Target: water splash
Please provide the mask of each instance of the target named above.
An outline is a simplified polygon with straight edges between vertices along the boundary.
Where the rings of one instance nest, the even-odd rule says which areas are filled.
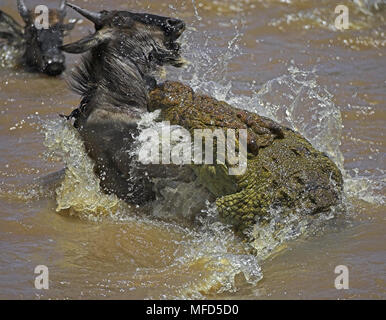
[[[247,248],[236,238],[230,227],[222,224],[218,221],[218,214],[214,206],[209,204],[203,215],[197,218],[198,227],[182,229],[173,225],[169,225],[176,230],[180,230],[184,235],[181,240],[177,240],[175,244],[178,248],[173,255],[171,264],[163,268],[157,269],[147,269],[139,268],[134,278],[146,287],[155,285],[150,279],[154,279],[154,274],[161,275],[165,278],[173,278],[173,283],[179,282],[179,286],[171,285],[168,293],[158,297],[149,297],[151,298],[174,299],[204,299],[225,292],[234,292],[238,290],[237,277],[242,275],[247,283],[254,287],[263,277],[258,258],[254,255],[248,254]]]
[[[356,203],[358,200],[362,201],[366,203],[375,205],[382,206],[386,204],[386,175],[383,170],[379,170],[380,174],[376,178],[371,176],[365,176],[357,169],[353,169],[350,173],[346,173],[344,184],[345,192],[346,196],[350,203],[352,202]]]
[[[17,66],[18,62],[21,58],[23,50],[25,48],[16,46],[10,45],[1,41],[1,38],[0,41],[0,67],[3,68],[12,68]]]
[[[340,170],[343,170],[344,157],[340,149],[342,133],[342,119],[339,107],[334,104],[332,100],[333,96],[324,88],[317,83],[315,71],[305,71],[293,66],[288,69],[288,74],[282,76],[267,82],[257,94],[259,102],[258,107],[254,109],[258,113],[262,113],[278,122],[299,132],[315,146],[319,150],[328,154],[331,159],[336,163]]]
[[[69,122],[62,119],[48,121],[43,124],[46,138],[45,145],[50,151],[52,155],[58,157],[63,161],[66,168],[65,175],[60,186],[56,191],[57,211],[69,209],[71,215],[93,218],[103,215],[108,215],[116,213],[121,208],[122,204],[116,196],[102,194],[100,187],[100,181],[94,173],[94,164],[85,152],[84,145],[79,135]]]
[[[196,3],[196,1],[194,0],[192,0],[193,7],[194,9],[194,13],[198,21],[202,20],[202,17],[199,15],[198,10]]]
[[[234,29],[234,33],[232,37],[229,41],[224,41],[220,48],[211,46],[212,40],[216,39],[217,43],[219,38],[228,38],[228,36],[221,30],[215,32],[206,30],[202,30],[190,29],[184,32],[181,40],[185,58],[189,61],[195,63],[189,63],[183,72],[180,70],[171,72],[172,76],[177,77],[179,81],[187,83],[196,91],[214,95],[216,99],[222,100],[226,99],[231,89],[232,83],[227,77],[230,62],[242,54],[242,50],[240,44],[242,38],[244,34],[245,26],[245,19],[242,14],[230,20],[230,27]],[[204,44],[200,49],[196,48],[194,44],[198,42],[194,39],[198,35],[198,31],[206,39]]]

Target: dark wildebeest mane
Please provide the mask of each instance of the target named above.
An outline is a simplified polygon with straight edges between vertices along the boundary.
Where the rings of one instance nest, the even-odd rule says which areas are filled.
[[[146,109],[148,101],[148,91],[156,86],[155,77],[164,65],[182,66],[183,64],[179,54],[180,46],[172,41],[166,44],[156,39],[149,28],[137,28],[135,32],[129,34],[121,33],[117,39],[113,39],[107,43],[103,43],[92,48],[82,59],[81,64],[76,67],[69,82],[70,88],[83,97],[80,111],[84,112],[85,105],[97,97],[92,107],[100,106],[104,108],[137,108]],[[108,30],[103,32],[110,35],[115,31]]]

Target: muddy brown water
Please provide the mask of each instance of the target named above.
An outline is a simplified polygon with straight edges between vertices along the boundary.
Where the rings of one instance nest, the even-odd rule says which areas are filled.
[[[263,248],[257,256],[248,255],[226,227],[205,218],[199,227],[189,228],[181,224],[136,215],[129,209],[98,193],[95,180],[77,170],[87,166],[87,157],[76,149],[82,146],[66,129],[58,117],[59,113],[69,114],[79,102],[79,97],[69,90],[65,80],[69,73],[56,79],[7,68],[0,68],[0,299],[142,299],[146,298],[317,299],[386,299],[385,171],[386,71],[386,11],[365,14],[349,1],[340,1],[350,8],[350,29],[341,32],[334,28],[336,1],[297,0],[155,1],[90,1],[74,0],[73,3],[95,10],[114,8],[150,12],[183,18],[189,27],[183,38],[184,55],[191,63],[183,70],[168,69],[167,78],[185,81],[198,90],[228,101],[234,105],[270,116],[300,131],[319,148],[327,152],[345,170],[345,214],[332,214],[315,230],[294,236],[290,232],[283,236],[280,243],[273,243],[269,230],[261,230],[255,246]],[[64,164],[75,167],[73,176],[57,195],[54,190],[41,192],[31,181],[63,168]],[[50,289],[41,291],[34,288],[34,268],[45,264],[49,269]],[[349,290],[337,290],[334,285],[337,265],[346,265],[349,270]],[[93,29],[89,22],[81,21],[66,42],[78,39]],[[51,154],[55,142],[61,148],[75,148],[73,154],[64,153],[61,160]],[[15,1],[1,0],[0,8],[16,17]],[[68,71],[79,62],[79,56],[67,55]],[[108,216],[100,212],[109,207],[120,207]],[[80,17],[68,9],[68,19]],[[212,208],[208,208],[208,215],[215,215]],[[43,1],[53,6],[57,1]],[[31,5],[43,2],[26,1]],[[89,209],[96,202],[100,207]],[[56,211],[59,206],[68,209]],[[49,143],[45,142],[47,131]]]

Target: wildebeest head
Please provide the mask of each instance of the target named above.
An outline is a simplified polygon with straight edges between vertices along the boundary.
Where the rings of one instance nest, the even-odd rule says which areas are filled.
[[[99,54],[110,54],[118,55],[122,60],[129,59],[144,67],[144,73],[153,71],[164,65],[172,65],[180,68],[183,64],[180,54],[180,45],[176,41],[181,35],[185,29],[185,24],[182,20],[144,13],[134,13],[127,11],[102,11],[98,13],[91,12],[74,5],[67,4],[72,8],[85,17],[93,22],[96,30],[95,33],[82,39],[79,41],[62,47],[63,50],[70,53],[82,53],[91,49],[96,50],[101,49]]]
[[[61,49],[65,32],[73,29],[75,23],[64,24],[64,19],[66,15],[66,0],[62,0],[58,9],[49,9],[49,24],[48,28],[38,27],[35,22],[41,13],[35,13],[35,10],[29,10],[23,0],[17,0],[18,10],[25,23],[24,32],[24,37],[26,48],[24,58],[26,65],[40,72],[53,76],[60,75],[65,69],[65,57]]]

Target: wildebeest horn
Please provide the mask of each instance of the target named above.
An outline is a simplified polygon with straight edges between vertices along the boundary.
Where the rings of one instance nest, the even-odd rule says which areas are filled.
[[[67,5],[92,22],[97,25],[101,23],[102,15],[101,13],[97,13],[89,11],[85,9],[83,9],[75,5],[68,3],[67,4]]]
[[[67,2],[66,0],[62,0],[60,5],[59,8],[59,13],[62,20],[65,18],[66,14],[66,8]]]
[[[24,0],[17,0],[17,5],[19,13],[25,22],[28,23],[30,18],[29,13],[29,11],[27,7],[24,2]]]

